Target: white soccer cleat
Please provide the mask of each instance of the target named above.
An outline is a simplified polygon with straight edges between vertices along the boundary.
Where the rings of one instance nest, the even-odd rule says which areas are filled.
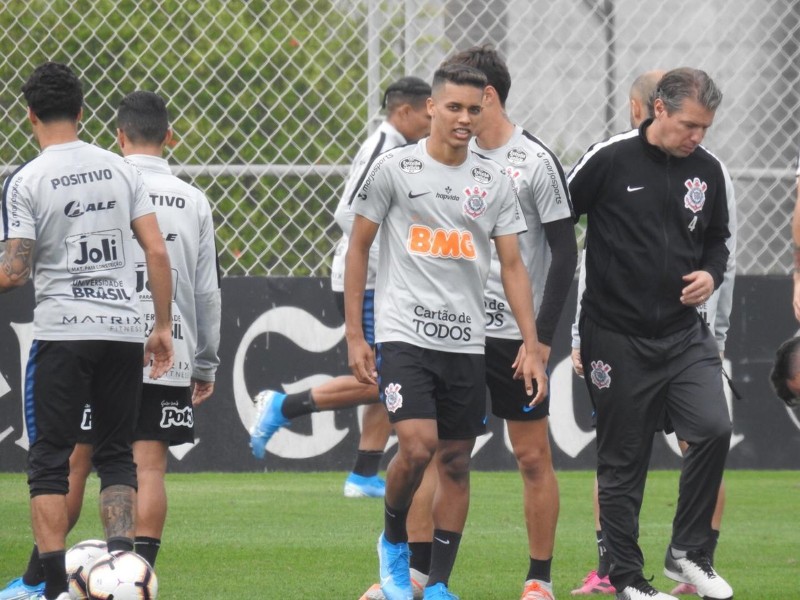
[[[697,595],[706,600],[729,600],[733,598],[733,591],[730,585],[716,572],[711,563],[710,558],[704,550],[697,550],[685,552],[682,556],[675,556],[671,546],[667,551],[665,561],[664,574],[675,581],[695,586]]]
[[[643,579],[633,584],[627,586],[616,594],[616,600],[678,600],[676,597],[659,591],[653,588],[646,580]]]

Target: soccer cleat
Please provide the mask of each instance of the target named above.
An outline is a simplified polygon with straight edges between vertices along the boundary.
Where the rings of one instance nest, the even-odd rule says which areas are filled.
[[[520,600],[555,600],[552,590],[552,585],[538,580],[531,579],[531,580],[526,581],[521,598]]]
[[[643,579],[633,584],[626,586],[622,591],[617,593],[616,600],[679,600],[675,597],[659,591],[653,588],[646,580]]]
[[[459,597],[449,591],[443,582],[440,582],[425,588],[423,596],[424,600],[459,600]]]
[[[252,454],[259,459],[264,459],[266,446],[273,435],[281,428],[289,424],[290,420],[283,416],[281,408],[286,395],[272,390],[262,390],[253,399],[254,404],[260,405],[259,412],[250,433],[250,443]]]
[[[672,595],[697,595],[697,588],[693,585],[685,583],[679,583],[671,592]]]
[[[667,551],[665,560],[664,575],[678,582],[690,584],[696,587],[696,594],[705,600],[730,600],[733,596],[733,591],[730,585],[716,572],[711,563],[710,558],[704,550],[695,550],[686,552],[683,556],[675,557],[671,546]]]
[[[423,600],[424,594],[424,589],[428,579],[428,575],[422,573],[411,567],[410,574],[414,600]],[[361,597],[359,600],[386,600],[386,598],[381,590],[379,582],[371,586]]]
[[[346,480],[344,486],[344,496],[348,498],[357,498],[361,497],[382,498],[385,496],[385,481],[377,475],[367,477],[350,472]]]
[[[378,540],[377,547],[380,569],[380,586],[386,600],[413,600],[413,593],[411,581],[409,564],[410,556],[409,548],[407,543],[399,543],[395,544],[387,542],[382,532]]]
[[[598,576],[597,571],[593,570],[584,578],[582,586],[572,591],[571,595],[609,594],[615,594],[616,590],[610,582],[608,575],[602,578]]]
[[[45,582],[32,586],[25,585],[21,577],[13,580],[2,590],[0,590],[0,600],[37,600],[44,595]]]

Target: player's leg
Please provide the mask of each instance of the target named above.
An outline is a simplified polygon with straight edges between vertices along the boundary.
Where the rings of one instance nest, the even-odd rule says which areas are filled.
[[[438,481],[434,496],[432,513],[434,527],[429,576],[425,591],[425,598],[450,598],[454,597],[448,590],[448,583],[455,562],[469,507],[471,453],[477,436],[485,433],[485,393],[486,385],[484,355],[437,352],[431,354],[427,367],[436,373],[436,388],[435,393],[439,441],[435,459],[437,468]]]
[[[361,434],[355,464],[344,485],[344,496],[349,497],[383,497],[385,493],[385,482],[378,474],[380,463],[388,440],[392,430],[385,407],[381,404],[376,403],[367,405],[363,412],[361,423]],[[375,390],[377,398],[377,387]]]
[[[142,380],[142,344],[127,342],[104,342],[102,355],[99,359],[93,383],[92,398],[92,428],[95,445],[92,459],[100,481],[100,515],[104,528],[109,552],[120,550],[132,551],[134,547],[136,492],[137,487],[136,470],[132,454],[132,442],[139,411]]]
[[[487,338],[485,359],[487,384],[489,389],[493,414],[506,421],[510,442],[523,482],[523,504],[528,540],[529,564],[522,595],[523,600],[552,600],[551,567],[559,508],[559,496],[558,485],[553,467],[548,432],[549,396],[534,408],[528,406],[530,401],[522,381],[514,379],[514,371],[511,366],[515,361],[521,340]]]
[[[729,447],[732,427],[723,389],[720,360],[713,337],[707,329],[699,324],[681,340],[680,350],[669,357],[671,368],[677,374],[670,382],[666,398],[669,416],[677,436],[689,444],[683,460],[678,499],[672,537],[665,561],[665,574],[672,579],[696,586],[698,595],[715,599],[732,597],[733,591],[724,579],[713,569],[707,549],[712,539],[712,518],[717,505],[724,467]]]
[[[134,437],[133,454],[137,469],[138,489],[136,516],[135,551],[154,567],[160,547],[168,509],[168,502],[165,478],[168,462],[168,446],[194,442],[194,411],[191,401],[190,387],[144,384],[142,388],[140,412]]]
[[[595,475],[592,498],[598,557],[598,565],[596,569],[589,572],[584,578],[581,586],[571,591],[571,595],[612,594],[616,594],[616,589],[609,581],[609,574],[611,565],[610,556],[604,540],[600,523],[600,517],[598,493],[598,485],[596,476]]]
[[[34,535],[45,580],[45,592],[48,598],[56,598],[66,591],[65,548],[69,522],[66,497],[68,488],[69,458],[76,441],[79,424],[85,401],[91,397],[91,382],[96,350],[95,342],[48,342],[34,341],[28,365],[26,396],[26,420],[31,444],[28,456],[28,475],[31,498],[31,512]]]

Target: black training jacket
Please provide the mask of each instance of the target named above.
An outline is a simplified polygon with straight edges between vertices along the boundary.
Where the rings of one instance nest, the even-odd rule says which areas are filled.
[[[684,159],[671,156],[647,142],[645,131],[652,121],[648,119],[638,128],[592,146],[567,176],[575,213],[587,215],[586,289],[582,301],[583,313],[604,329],[641,337],[659,338],[690,326],[698,318],[696,309],[680,303],[681,290],[688,284],[681,277],[694,271],[705,270],[711,274],[716,288],[722,283],[728,252],[725,242],[729,234],[725,183],[719,160],[701,146]]]

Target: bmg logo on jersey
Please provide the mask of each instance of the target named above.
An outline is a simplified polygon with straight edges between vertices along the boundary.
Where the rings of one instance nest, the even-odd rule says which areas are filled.
[[[193,411],[191,406],[180,408],[176,406],[166,404],[162,406],[162,413],[160,427],[164,429],[172,427],[193,427]]]
[[[414,224],[409,229],[407,245],[409,253],[440,258],[476,260],[476,252],[471,231],[454,229],[448,231],[441,228],[433,229],[427,226]]]
[[[83,273],[122,268],[125,264],[122,232],[117,229],[104,231],[81,234],[70,236],[65,239],[67,258],[67,265],[69,273]]]

